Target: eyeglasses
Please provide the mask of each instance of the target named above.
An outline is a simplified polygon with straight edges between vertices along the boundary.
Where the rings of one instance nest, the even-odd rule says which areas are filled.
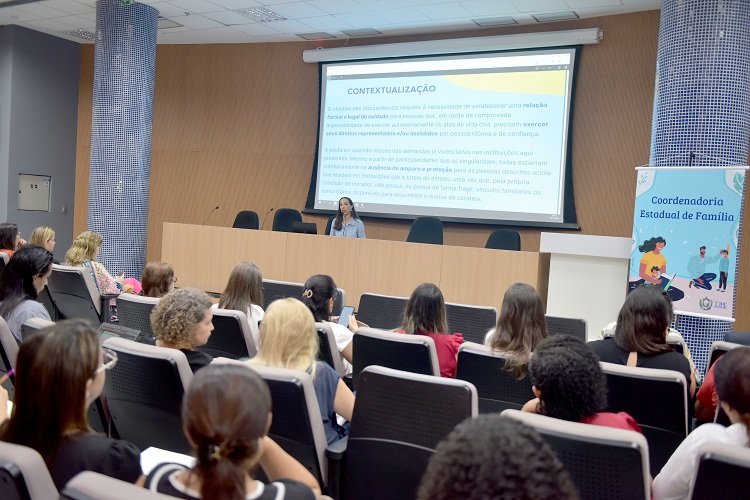
[[[103,353],[104,361],[101,366],[97,368],[94,374],[95,375],[99,374],[100,372],[108,370],[115,366],[118,360],[117,353],[113,350],[109,348],[103,348]]]
[[[177,278],[176,276],[172,278],[171,282],[174,284],[177,282]]]

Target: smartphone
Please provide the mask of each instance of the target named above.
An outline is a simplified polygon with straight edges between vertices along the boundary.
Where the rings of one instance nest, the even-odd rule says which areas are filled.
[[[340,324],[348,327],[349,322],[349,318],[354,312],[354,307],[348,306],[344,306],[342,309],[339,319],[338,323]]]

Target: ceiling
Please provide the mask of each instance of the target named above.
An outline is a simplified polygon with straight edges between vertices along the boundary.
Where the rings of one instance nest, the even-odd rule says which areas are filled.
[[[306,39],[344,39],[362,37],[408,35],[484,29],[488,27],[526,25],[563,20],[594,17],[640,11],[659,9],[661,0],[303,0],[140,0],[160,11],[158,44],[173,44],[249,43],[299,41]],[[0,0],[0,25],[14,24],[83,43],[93,43],[96,13],[96,0],[49,0],[24,2],[27,0]],[[274,18],[263,21],[237,13],[252,8],[254,15]],[[77,30],[92,34],[90,41],[68,34]]]

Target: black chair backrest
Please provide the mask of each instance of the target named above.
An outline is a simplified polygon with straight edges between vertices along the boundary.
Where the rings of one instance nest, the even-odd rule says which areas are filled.
[[[301,214],[298,210],[289,208],[280,208],[275,212],[273,222],[273,231],[288,232],[293,232],[293,222],[302,222],[302,218]]]
[[[475,306],[450,303],[446,303],[446,311],[449,329],[450,332],[458,332],[462,333],[465,340],[481,344],[484,340],[487,331],[496,326],[497,320],[497,312],[495,308],[491,307]]]
[[[391,330],[397,328],[402,324],[404,311],[408,298],[402,297],[397,297],[365,293],[360,296],[359,307],[357,314],[357,319],[371,327],[384,330]]]
[[[112,419],[120,438],[130,441],[142,450],[152,446],[185,454],[193,451],[182,430],[181,407],[184,390],[176,362],[172,359],[152,358],[118,351],[118,361],[107,375],[105,383],[105,392]]]
[[[750,490],[750,450],[744,447],[733,446],[711,441],[702,446],[699,452],[699,462],[695,481],[692,491],[691,500],[739,499],[747,497]]]
[[[335,368],[334,358],[333,357],[334,353],[331,351],[328,336],[328,332],[324,329],[319,327],[315,329],[317,330],[319,348],[318,353],[318,360],[326,363],[333,368]],[[338,356],[338,352],[334,354]]]
[[[62,271],[58,271],[54,266],[48,281],[48,289],[54,305],[59,312],[60,319],[84,318],[88,320],[93,324],[100,324],[103,317],[108,323],[109,319],[108,311],[100,316],[81,273]]]
[[[119,325],[136,330],[139,330],[142,336],[153,339],[154,335],[151,324],[150,316],[155,304],[144,303],[140,302],[135,302],[128,300],[122,300],[118,297],[116,300],[118,312]]]
[[[370,367],[362,373],[348,439],[344,468],[343,499],[379,498],[400,499],[413,499],[429,459],[437,445],[458,423],[476,414],[475,393],[469,384],[451,379],[418,376],[380,367]]]
[[[250,353],[243,333],[239,315],[237,314],[227,316],[214,314],[212,322],[214,329],[206,344],[197,348],[198,351],[204,352],[214,357],[223,357],[234,359],[253,357],[256,353]]]
[[[304,284],[298,283],[269,280],[263,279],[264,311],[274,301],[278,299],[292,297],[292,298],[301,299],[304,288]],[[335,297],[332,315],[338,315],[344,305],[344,296],[340,294]]]
[[[521,409],[524,404],[535,397],[531,389],[532,385],[529,375],[518,381],[510,371],[505,369],[506,357],[501,354],[483,346],[474,346],[464,343],[458,353],[456,378],[472,383],[477,389],[479,413],[499,413],[506,409]]]
[[[750,332],[733,332],[735,331],[726,333],[723,340],[726,342],[728,342],[750,346]]]
[[[332,226],[336,218],[336,216],[334,215],[329,218],[326,225],[325,232],[324,234],[326,235],[330,235],[331,229]]]
[[[443,245],[443,226],[442,222],[439,218],[430,216],[423,216],[414,220],[411,227],[406,240],[408,242]]]
[[[491,233],[486,243],[485,248],[492,249],[520,251],[521,245],[520,235],[516,230],[502,229],[498,229]]]
[[[7,500],[31,500],[27,485],[20,469],[13,463],[0,460],[0,498]],[[3,261],[0,258],[0,265]]]
[[[55,306],[50,294],[49,290],[47,286],[39,293],[38,300],[47,310],[49,314],[52,321],[58,321],[59,312]]]
[[[408,336],[404,334],[397,334],[382,332],[378,335],[365,335],[359,332],[354,334],[353,341],[353,369],[352,376],[354,389],[358,389],[358,382],[360,374],[366,367],[374,365],[414,373],[428,375],[439,375],[439,370],[436,374],[429,342],[411,343],[399,342],[390,339],[386,336],[403,336],[432,341],[427,336]]]
[[[545,315],[549,335],[563,334],[570,335],[580,339],[582,342],[587,342],[586,322],[582,319],[577,319],[557,317]]]
[[[234,228],[255,229],[255,230],[259,229],[259,215],[254,211],[245,210],[247,211],[240,211],[237,215],[232,226]]]

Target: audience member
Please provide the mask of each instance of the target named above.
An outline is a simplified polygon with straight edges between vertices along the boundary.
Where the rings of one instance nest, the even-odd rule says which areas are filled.
[[[174,290],[176,279],[174,275],[174,270],[171,264],[160,261],[148,262],[145,267],[142,276],[141,283],[143,296],[155,298],[160,298]]]
[[[618,315],[614,337],[591,342],[587,345],[600,357],[601,361],[623,365],[672,370],[683,373],[688,383],[688,399],[692,399],[695,389],[695,378],[689,362],[684,356],[675,351],[665,342],[669,327],[674,315],[671,300],[664,290],[656,285],[644,284],[629,293]]]
[[[0,252],[6,254],[9,258],[12,257],[15,251],[26,243],[26,241],[22,239],[16,223],[5,222],[0,224]]]
[[[359,327],[356,319],[353,314],[349,317],[348,328],[336,322],[328,322],[330,318],[338,292],[336,285],[332,277],[325,275],[314,275],[305,282],[301,301],[309,308],[315,321],[328,323],[332,329],[337,347],[342,357],[342,363],[347,374],[352,373],[353,347],[353,334]]]
[[[305,371],[311,374],[320,409],[327,440],[329,444],[345,436],[347,432],[337,423],[336,413],[351,421],[354,405],[354,396],[336,371],[324,362],[316,361],[319,345],[312,315],[306,306],[296,299],[287,298],[274,301],[267,309],[260,327],[260,349],[250,363],[274,367]]]
[[[518,380],[526,376],[528,362],[532,352],[538,343],[548,335],[543,301],[535,289],[528,284],[520,283],[515,283],[508,288],[505,294],[496,326],[488,332],[485,338],[485,345],[509,355],[506,365],[506,369],[513,373]]]
[[[124,274],[116,278],[111,275],[103,265],[96,260],[104,240],[99,233],[92,231],[84,231],[76,237],[72,246],[66,254],[66,264],[71,266],[84,267],[88,268],[90,271],[100,294],[118,294],[122,292],[129,292],[133,290],[132,285],[124,285]]]
[[[442,293],[438,287],[431,283],[424,283],[416,288],[411,295],[405,307],[403,323],[398,331],[402,333],[427,336],[433,339],[436,348],[440,369],[441,376],[450,378],[455,377],[456,359],[459,347],[464,341],[461,333],[448,334],[448,328],[445,304]]]
[[[235,266],[230,274],[228,282],[218,304],[214,306],[223,309],[238,310],[246,313],[250,328],[256,347],[259,345],[259,323],[265,314],[261,304],[264,304],[262,274],[260,270],[255,264],[242,261]]]
[[[731,350],[715,362],[715,383],[721,405],[732,424],[728,428],[718,424],[709,423],[699,426],[680,445],[654,480],[652,491],[654,500],[689,499],[690,488],[694,482],[699,450],[705,442],[717,442],[732,446],[748,447],[750,432],[750,348],[742,347]]]
[[[30,244],[38,245],[43,247],[51,253],[53,253],[56,244],[55,237],[55,232],[52,228],[45,226],[41,226],[34,229],[31,234],[29,240]],[[53,263],[59,264],[59,261],[53,259]]]
[[[430,459],[417,494],[418,500],[550,499],[577,499],[578,495],[569,475],[553,450],[534,429],[522,423],[500,415],[487,414],[467,419],[456,427],[439,445]]]
[[[61,490],[72,477],[83,471],[93,471],[133,483],[141,477],[139,450],[135,445],[124,441],[112,439],[91,430],[87,418],[87,411],[92,402],[101,395],[107,370],[114,366],[117,359],[115,352],[101,348],[99,334],[88,322],[81,320],[65,320],[29,336],[20,348],[16,361],[14,407],[11,419],[0,427],[0,440],[33,448],[44,458],[55,485]]]
[[[290,500],[314,499],[320,495],[320,489],[315,479],[307,469],[284,451],[266,435],[272,418],[270,393],[264,381],[252,369],[229,365],[212,365],[197,373],[184,396],[182,413],[184,431],[194,450],[197,461],[194,468],[188,469],[179,464],[169,463],[158,465],[146,478],[146,487],[152,491],[189,499],[204,499],[239,500],[251,498],[261,500],[285,499]],[[267,485],[253,478],[253,471],[258,464],[272,482]]]
[[[213,359],[210,355],[196,350],[196,347],[206,344],[214,328],[212,322],[213,315],[209,296],[203,291],[193,288],[180,288],[165,295],[154,307],[151,314],[151,324],[157,346],[178,349],[184,353],[194,373],[210,363]]]
[[[542,340],[537,346],[529,362],[529,373],[533,385],[532,389],[537,398],[530,401],[523,407],[523,411],[537,413],[564,420],[636,431],[641,432],[640,428],[633,418],[625,412],[616,413],[602,412],[607,406],[607,393],[606,378],[599,365],[597,357],[583,342],[569,335],[555,335]]]
[[[5,320],[18,343],[21,344],[21,327],[26,320],[33,318],[39,318],[51,320],[49,313],[43,305],[37,301],[38,295],[45,287],[52,270],[53,257],[50,252],[37,245],[25,245],[15,253],[7,265],[0,283],[0,314]]]

